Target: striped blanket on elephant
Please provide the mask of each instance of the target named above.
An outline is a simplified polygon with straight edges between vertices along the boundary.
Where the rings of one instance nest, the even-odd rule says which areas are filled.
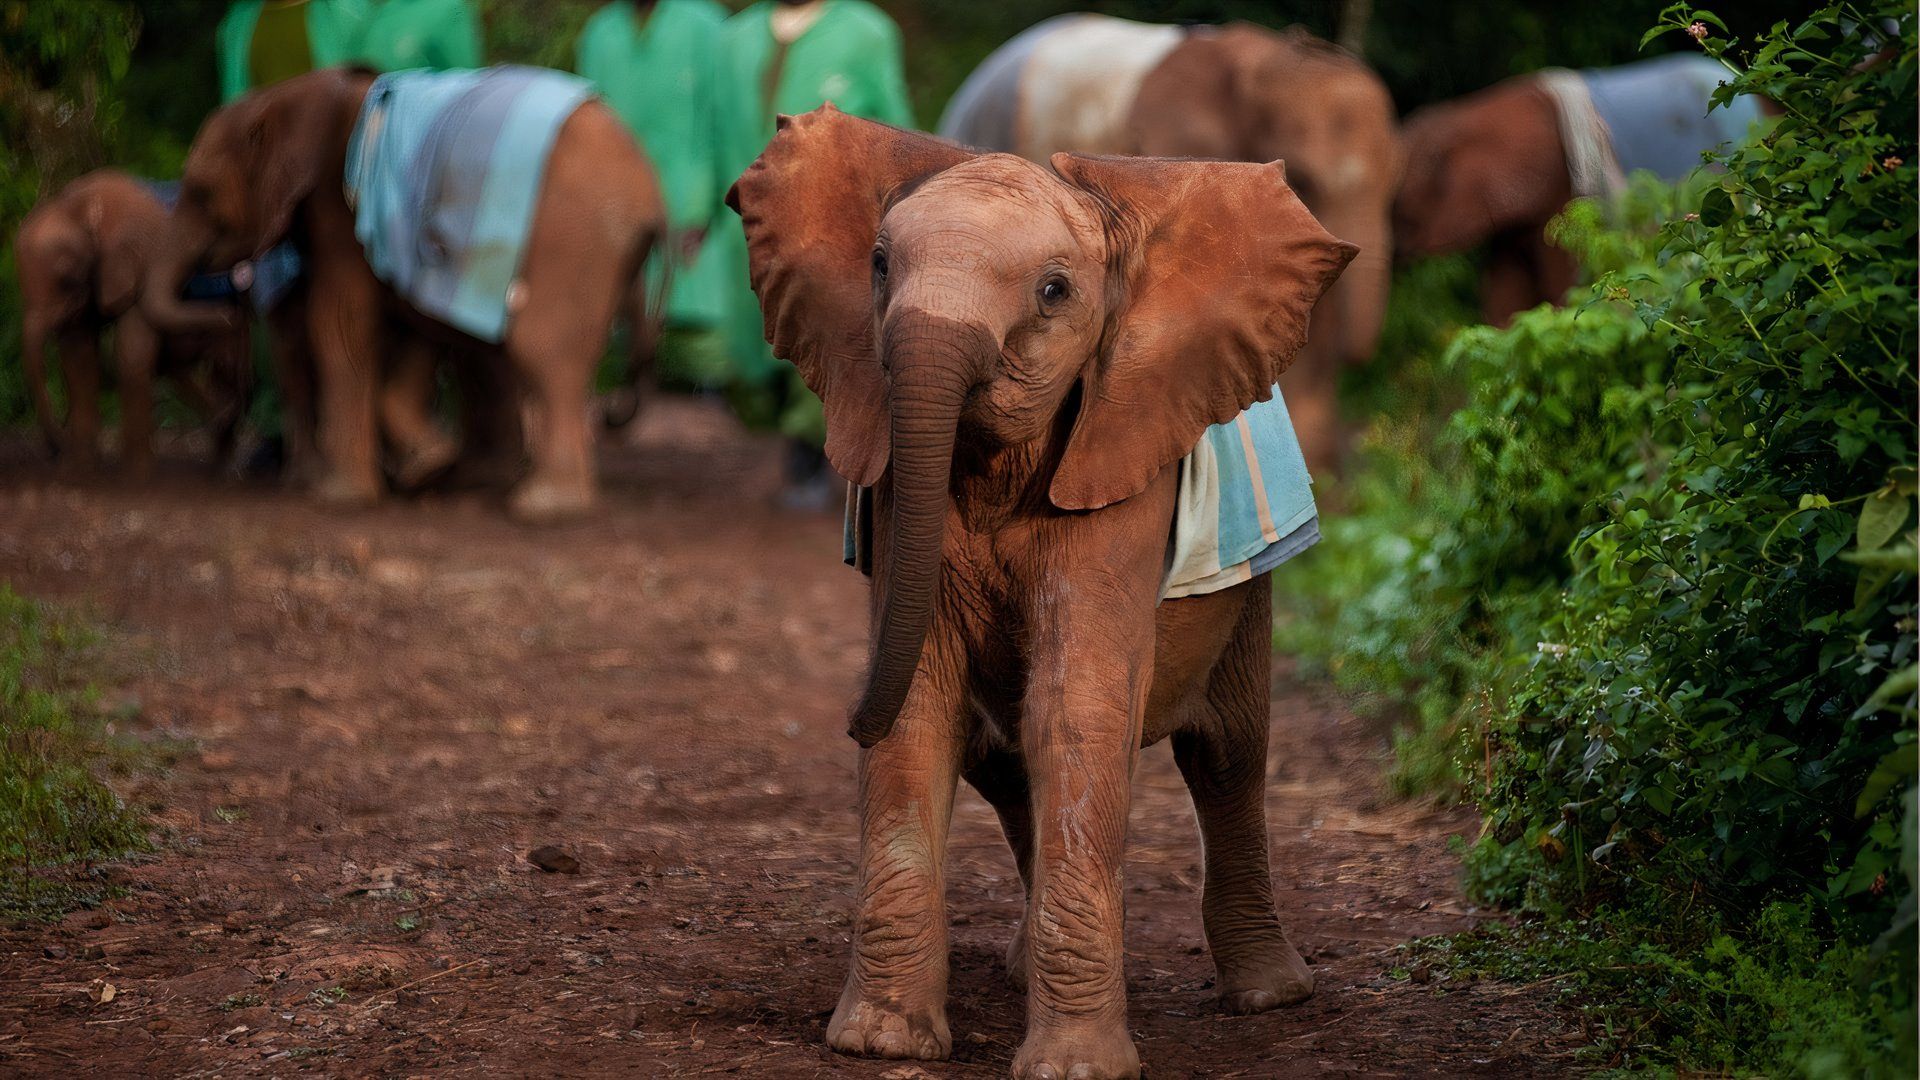
[[[1041,163],[1054,151],[1068,149],[1082,153],[1128,153],[1127,120],[1143,81],[1187,35],[1184,26],[1150,24],[1090,13],[1074,13],[1054,17],[1032,26],[998,48],[971,73],[951,99],[938,125],[938,134],[970,146],[1015,153]]]
[[[355,232],[376,275],[419,310],[481,340],[496,343],[504,338],[509,317],[509,298],[520,267],[549,153],[562,125],[593,92],[590,82],[566,74],[530,67],[504,66],[473,71],[401,71],[380,76],[370,89],[349,142],[344,181],[348,200],[355,210]]]
[[[1279,386],[1275,386],[1271,400],[1256,404],[1230,422],[1208,428],[1195,449],[1178,463],[1179,491],[1161,592],[1162,600],[1212,593],[1266,573],[1317,543],[1321,539],[1310,477]],[[863,573],[871,573],[872,505],[866,489],[849,485],[843,531],[843,560]]]

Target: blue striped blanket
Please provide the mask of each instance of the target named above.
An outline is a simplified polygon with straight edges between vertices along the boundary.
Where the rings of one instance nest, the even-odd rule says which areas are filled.
[[[1278,385],[1269,401],[1257,403],[1229,423],[1208,428],[1194,451],[1180,462],[1180,489],[1161,598],[1165,599],[1215,592],[1268,571],[1306,550],[1321,539],[1308,469]]]
[[[1728,69],[1709,57],[1682,53],[1605,69],[1589,69],[1580,71],[1596,113],[1606,126],[1618,165],[1624,175],[1643,168],[1672,181],[1701,166],[1701,152],[1744,141],[1752,125],[1762,118],[1758,98],[1737,96],[1725,107],[1710,108],[1712,94],[1719,85],[1732,79]]]
[[[518,274],[548,157],[562,124],[594,91],[586,80],[546,69],[506,66],[470,71],[402,71],[379,76],[368,93],[349,141],[344,181],[347,197],[355,212],[355,232],[376,275],[419,310],[481,340],[496,343],[504,338],[509,317],[508,296]]]
[[[1179,491],[1161,592],[1162,600],[1212,593],[1266,573],[1319,542],[1320,533],[1309,473],[1278,385],[1271,400],[1255,404],[1230,423],[1209,427],[1194,450],[1179,462]],[[843,529],[843,561],[865,573],[871,573],[872,504],[865,489],[849,485]]]

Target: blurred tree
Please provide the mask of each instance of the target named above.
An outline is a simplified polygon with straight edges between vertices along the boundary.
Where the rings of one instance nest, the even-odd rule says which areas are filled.
[[[24,0],[0,0],[0,176],[7,178],[0,193],[0,220],[11,226],[39,196],[106,159],[106,139],[118,120],[117,84],[128,71],[141,20],[129,5],[28,3]]]

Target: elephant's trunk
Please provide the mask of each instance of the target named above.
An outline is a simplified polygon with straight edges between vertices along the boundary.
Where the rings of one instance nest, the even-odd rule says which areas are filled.
[[[232,329],[235,317],[228,304],[212,302],[189,302],[180,297],[206,250],[204,245],[170,239],[149,265],[139,300],[141,312],[161,331],[169,333],[213,333]]]
[[[57,454],[66,450],[59,420],[54,411],[46,383],[45,362],[45,350],[49,333],[48,321],[39,315],[29,314],[22,324],[22,371],[41,431],[50,450]]]
[[[904,705],[925,644],[939,584],[952,462],[959,418],[968,395],[981,377],[988,344],[985,333],[945,320],[910,317],[890,323],[883,348],[891,370],[891,523],[872,665],[865,693],[853,712],[849,732],[863,748],[875,746],[891,732]]]
[[[1392,242],[1386,206],[1369,206],[1352,213],[1331,213],[1321,219],[1326,228],[1340,239],[1359,245],[1360,251],[1325,296],[1334,318],[1324,329],[1337,343],[1337,354],[1345,363],[1360,364],[1372,359],[1382,330],[1390,291],[1392,268]]]

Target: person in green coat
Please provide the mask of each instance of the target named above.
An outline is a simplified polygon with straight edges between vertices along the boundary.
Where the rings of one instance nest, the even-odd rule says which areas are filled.
[[[222,102],[228,104],[248,91],[318,68],[356,61],[370,12],[366,0],[235,0],[216,30],[216,55]]]
[[[713,340],[725,314],[724,268],[703,240],[720,210],[724,181],[719,175],[714,140],[714,79],[721,29],[728,13],[714,0],[611,0],[590,16],[575,44],[575,71],[595,84],[607,102],[634,133],[658,175],[665,200],[670,234],[666,248],[651,261],[648,272],[655,291],[668,279],[666,362],[688,370],[675,372],[701,384],[724,380],[723,347]]]
[[[468,0],[270,0],[235,0],[216,31],[216,57],[223,103],[229,103],[248,91],[315,69],[348,63],[362,63],[382,72],[414,68],[471,68],[483,63],[479,20]]]
[[[883,12],[863,0],[764,0],[728,19],[721,36],[715,136],[721,192],[751,164],[774,134],[776,114],[800,114],[828,102],[846,113],[903,127],[915,126],[906,90],[899,30]],[[794,505],[825,507],[835,496],[820,448],[824,443],[824,422],[819,403],[790,366],[778,362],[763,339],[760,310],[748,282],[745,236],[737,217],[728,214],[709,241],[726,277],[728,351],[734,365],[734,399],[749,420],[775,425],[791,440],[786,501]]]
[[[483,65],[481,27],[477,13],[469,0],[380,0],[373,8],[364,30],[358,60],[381,72],[428,68],[437,70],[475,68]]]

